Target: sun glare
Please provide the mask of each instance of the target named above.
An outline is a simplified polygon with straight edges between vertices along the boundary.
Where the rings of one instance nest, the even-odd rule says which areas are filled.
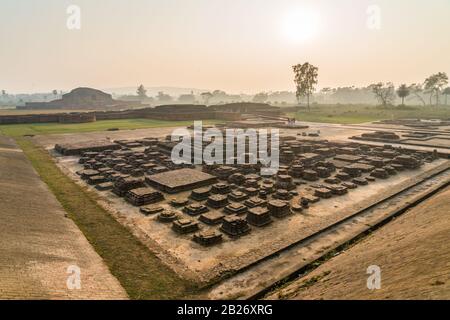
[[[308,9],[299,9],[290,12],[283,18],[283,33],[285,38],[291,42],[296,43],[302,43],[306,41],[310,40],[317,36],[319,29],[319,15],[315,11]]]

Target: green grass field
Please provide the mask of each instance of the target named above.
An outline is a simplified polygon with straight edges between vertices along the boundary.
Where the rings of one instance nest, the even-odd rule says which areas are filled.
[[[100,131],[105,131],[111,128],[117,128],[121,130],[142,129],[148,128],[167,127],[186,126],[191,125],[194,121],[167,121],[147,119],[122,119],[120,120],[106,120],[89,123],[73,124],[47,123],[24,124],[0,125],[0,132],[6,135],[16,137],[26,135],[60,134],[67,133],[76,133]],[[223,122],[218,120],[204,120],[202,124],[207,125]]]
[[[118,128],[122,130],[163,127],[186,126],[192,124],[192,121],[165,121],[146,119],[125,119],[123,120],[99,121],[94,123],[72,124],[47,123],[39,124],[0,125],[0,132],[5,135],[14,137],[41,177],[55,195],[58,200],[108,266],[112,273],[120,282],[132,299],[171,299],[193,297],[202,292],[195,285],[182,279],[160,261],[157,256],[148,249],[106,211],[97,204],[97,195],[89,190],[78,185],[67,176],[57,167],[49,153],[42,148],[33,144],[32,140],[22,136],[31,135],[104,131],[110,128]],[[303,121],[350,124],[386,119],[409,118],[450,118],[450,107],[428,107],[386,108],[359,106],[313,106],[310,112],[305,110],[289,115]],[[203,123],[208,125],[223,121],[210,120]]]
[[[13,137],[24,152],[40,176],[64,208],[68,215],[77,225],[97,252],[101,256],[113,275],[117,278],[128,294],[131,299],[178,299],[194,297],[201,292],[196,285],[181,278],[173,271],[162,263],[160,259],[137,239],[131,233],[106,211],[97,204],[98,196],[86,188],[80,186],[73,181],[57,167],[49,153],[41,147],[36,145],[24,135],[34,135],[102,131],[112,128],[118,128],[122,130],[163,127],[186,126],[191,125],[193,121],[164,121],[145,119],[128,119],[124,120],[99,121],[93,123],[73,124],[45,123],[37,124],[0,125],[0,133]],[[205,120],[204,124],[212,124],[220,122],[215,120]]]
[[[436,107],[424,106],[408,106],[388,107],[372,106],[350,105],[313,105],[309,111],[303,109],[296,113],[289,113],[289,117],[294,117],[300,121],[328,123],[349,124],[355,124],[381,120],[411,118],[419,118],[426,119],[437,118],[446,119],[450,118],[450,106],[442,106]]]
[[[131,299],[179,299],[192,297],[199,292],[195,285],[181,278],[161,262],[159,258],[130,233],[131,232],[123,226],[105,210],[97,204],[97,195],[87,189],[76,184],[57,167],[49,153],[44,149],[33,144],[30,138],[22,137],[16,137],[17,142],[31,162],[33,166],[64,208],[70,218],[74,221],[109,268],[111,272],[119,281]]]

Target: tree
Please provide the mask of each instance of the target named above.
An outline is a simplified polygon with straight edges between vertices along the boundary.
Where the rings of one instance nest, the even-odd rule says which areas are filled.
[[[333,89],[329,87],[324,87],[326,88],[322,88],[321,91],[323,94],[328,94],[333,92]]]
[[[424,93],[423,86],[420,84],[412,84],[409,86],[409,90],[411,94],[412,93],[414,97],[421,101],[421,103],[424,105],[422,106],[426,106],[426,103],[423,97],[422,96],[423,91]]]
[[[205,105],[208,105],[210,100],[213,96],[213,94],[209,92],[204,92],[200,94],[202,95],[201,96]]]
[[[141,84],[137,89],[137,95],[138,95],[140,99],[144,99],[147,98],[147,91],[143,85]]]
[[[407,84],[402,84],[397,90],[397,94],[402,100],[402,105],[404,105],[404,99],[410,94],[410,90],[408,86],[405,85]]]
[[[163,103],[167,103],[172,101],[173,99],[170,95],[163,93],[165,92],[159,91],[161,92],[158,92],[157,98],[159,102]]]
[[[2,92],[2,96],[6,96],[6,91],[4,90],[0,91]]]
[[[438,72],[440,73],[434,74],[432,75],[425,80],[424,85],[425,89],[430,95],[430,106],[432,102],[432,100],[433,94],[436,98],[436,107],[439,103],[439,94],[442,90],[444,86],[448,85],[448,78],[447,74],[443,72]]]
[[[381,82],[376,84],[372,84],[370,87],[376,98],[383,106],[386,106],[392,104],[395,98],[395,93],[394,86],[393,84],[389,82],[385,84]]]
[[[195,96],[191,91],[191,94],[183,94],[178,97],[178,102],[186,104],[194,104],[195,102]]]
[[[222,103],[224,101],[228,100],[228,96],[226,92],[219,90],[214,90],[212,93],[212,98],[214,101]]]
[[[58,95],[58,91],[57,90],[53,90],[52,92],[54,96],[57,96]]]
[[[442,94],[445,95],[445,105],[447,105],[448,95],[450,95],[450,87],[446,87],[443,91]]]
[[[296,85],[296,93],[297,101],[300,102],[300,97],[307,97],[307,106],[310,111],[310,97],[313,93],[315,89],[315,86],[318,82],[317,77],[318,79],[318,67],[312,65],[307,62],[303,64],[297,64],[292,67],[295,75],[294,81]]]
[[[257,93],[253,98],[253,102],[258,103],[263,103],[267,101],[269,96],[268,95],[267,93],[263,92],[259,93]]]

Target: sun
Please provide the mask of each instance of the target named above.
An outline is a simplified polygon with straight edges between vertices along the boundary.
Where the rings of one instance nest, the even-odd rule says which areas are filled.
[[[282,31],[285,38],[289,41],[295,43],[301,43],[305,42],[314,38],[318,35],[319,31],[319,17],[318,13],[310,9],[303,8],[305,9],[298,9],[291,11],[284,17],[282,25]]]

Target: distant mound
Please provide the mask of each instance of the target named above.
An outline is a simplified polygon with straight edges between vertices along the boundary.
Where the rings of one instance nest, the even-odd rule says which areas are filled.
[[[87,109],[93,110],[97,109],[126,108],[142,104],[136,101],[131,102],[129,101],[122,101],[113,99],[111,94],[106,93],[96,89],[84,87],[79,87],[66,94],[63,95],[61,99],[54,100],[50,102],[29,102],[24,105],[26,106],[18,106],[17,109],[24,109],[28,110],[39,109],[76,109],[80,110]]]

